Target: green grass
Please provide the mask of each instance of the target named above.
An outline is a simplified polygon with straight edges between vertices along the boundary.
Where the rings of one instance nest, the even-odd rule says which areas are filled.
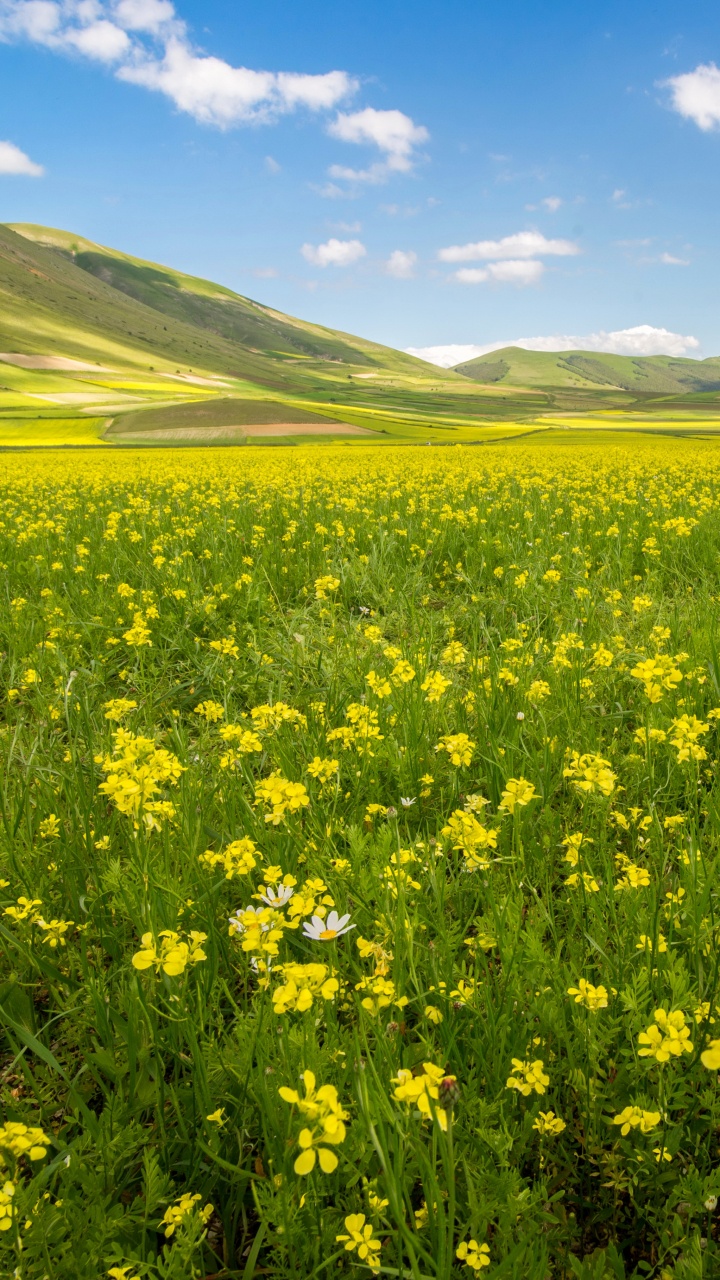
[[[360,1213],[378,1247],[381,1276],[441,1280],[471,1276],[462,1245],[487,1245],[491,1280],[691,1280],[718,1275],[719,1044],[720,672],[716,642],[720,593],[720,456],[715,443],[556,430],[486,448],[368,447],[6,454],[0,459],[0,936],[6,960],[0,980],[0,1095],[5,1123],[38,1128],[32,1160],[1,1126],[0,1275],[95,1280],[118,1267],[125,1280],[308,1280],[372,1274],[345,1240]],[[351,932],[316,940],[297,924],[334,909],[350,916]],[[294,892],[274,916],[261,895],[282,880]],[[309,1072],[333,1091],[302,1110]],[[307,1173],[303,1131],[328,1154]],[[657,1033],[670,1048],[665,1062],[643,1053]],[[644,1121],[624,1134],[616,1118],[634,1106]],[[250,906],[277,932],[252,933]],[[424,1063],[444,1082],[423,1091]],[[166,929],[179,946],[161,961]],[[672,1037],[659,1011],[678,1015]],[[227,930],[240,909],[245,932]]]

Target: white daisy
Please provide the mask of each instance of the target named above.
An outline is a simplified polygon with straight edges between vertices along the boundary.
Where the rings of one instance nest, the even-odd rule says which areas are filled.
[[[303,923],[303,932],[305,936],[316,941],[330,941],[356,927],[354,924],[348,924],[350,913],[340,916],[333,909],[324,921],[319,915],[314,915],[311,921]]]
[[[266,888],[265,893],[261,894],[261,900],[269,906],[277,909],[286,905],[294,893],[294,888],[287,885],[279,885],[277,892],[271,887]]]

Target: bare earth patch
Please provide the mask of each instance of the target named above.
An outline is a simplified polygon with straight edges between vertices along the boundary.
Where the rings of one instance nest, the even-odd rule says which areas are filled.
[[[108,367],[58,356],[46,355],[29,355],[17,353],[0,353],[0,361],[23,368],[33,370],[43,370],[111,372]]]
[[[336,436],[347,435],[371,436],[377,433],[353,425],[342,423],[334,424],[330,423],[324,424],[273,423],[241,426],[169,428],[145,432],[136,431],[121,437],[117,434],[114,438],[122,438],[123,442],[146,441],[170,441],[180,443],[184,441],[238,440],[246,438],[300,436]]]

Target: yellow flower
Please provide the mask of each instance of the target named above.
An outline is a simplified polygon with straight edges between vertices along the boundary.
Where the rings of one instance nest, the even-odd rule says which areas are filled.
[[[543,1136],[554,1136],[558,1135],[565,1130],[566,1126],[565,1122],[559,1117],[555,1115],[554,1111],[550,1110],[546,1112],[540,1111],[532,1127]]]
[[[13,1221],[16,1216],[13,1200],[15,1192],[15,1187],[13,1183],[9,1181],[5,1181],[0,1187],[0,1233],[11,1229]]]
[[[653,946],[653,938],[642,933],[636,946],[636,950],[652,950]],[[658,954],[663,954],[667,952],[667,943],[662,932],[659,931],[657,937],[657,950]]]
[[[296,813],[311,803],[304,784],[287,781],[277,769],[269,777],[256,784],[255,791],[256,800],[265,810],[265,822],[277,826],[285,819],[286,813]]]
[[[210,1203],[199,1209],[199,1203],[202,1197],[198,1194],[183,1193],[175,1203],[166,1210],[162,1220],[165,1228],[164,1233],[168,1239],[172,1236],[188,1214],[197,1212],[203,1223],[207,1223],[213,1212],[213,1207]]]
[[[314,584],[315,592],[315,598],[319,600],[325,599],[328,593],[335,592],[340,585],[340,579],[330,575],[325,575],[316,579]]]
[[[544,1062],[539,1059],[532,1062],[512,1058],[512,1071],[506,1082],[506,1087],[516,1089],[524,1096],[528,1096],[533,1092],[544,1094],[549,1083],[549,1078],[544,1072]]]
[[[225,714],[224,707],[220,704],[211,700],[200,702],[194,709],[196,714],[202,717],[209,723],[215,723],[223,718]]]
[[[587,794],[598,792],[606,797],[612,794],[617,780],[616,776],[611,769],[609,762],[599,755],[589,753],[581,754],[576,751],[568,752],[569,761],[563,772],[564,777],[572,779],[574,787]]]
[[[205,1117],[207,1121],[218,1125],[218,1127],[222,1127],[226,1122],[224,1114],[224,1108],[219,1108]]]
[[[474,1238],[459,1244],[456,1251],[456,1257],[465,1263],[468,1268],[478,1271],[482,1268],[490,1265],[489,1246],[485,1243],[479,1244]]]
[[[582,1005],[591,1011],[595,1012],[608,1006],[608,991],[604,985],[595,986],[581,978],[577,987],[570,987],[567,993],[575,997],[574,1003]]]
[[[48,817],[40,822],[38,830],[40,836],[47,839],[53,839],[58,837],[61,829],[59,820],[55,814],[51,813]]]
[[[425,679],[421,684],[422,691],[426,693],[426,700],[430,703],[439,702],[444,693],[450,686],[452,682],[444,677],[441,673],[437,672],[429,672]]]
[[[471,762],[476,743],[470,740],[467,734],[461,733],[444,735],[435,748],[435,752],[446,752],[452,764],[458,767],[468,766]]]
[[[288,963],[273,968],[273,974],[281,974],[284,982],[273,991],[272,998],[274,1012],[279,1015],[292,1011],[305,1012],[311,1008],[316,994],[326,1001],[334,1000],[339,990],[339,981],[334,977],[328,977],[328,966],[316,963],[303,964],[295,963]]]
[[[660,701],[664,691],[674,690],[683,678],[682,673],[676,665],[673,659],[663,653],[656,653],[654,657],[640,662],[632,669],[630,675],[643,682],[645,693],[651,703],[656,703]]]
[[[223,656],[235,659],[239,658],[239,650],[235,641],[231,638],[222,638],[222,639],[211,641],[209,647]]]
[[[301,1176],[306,1176],[314,1169],[317,1160],[323,1173],[331,1173],[337,1168],[338,1158],[328,1147],[342,1143],[345,1139],[347,1114],[339,1104],[337,1091],[333,1085],[324,1085],[316,1090],[316,1078],[313,1072],[305,1070],[301,1076],[305,1089],[304,1096],[285,1086],[279,1088],[279,1095],[285,1101],[297,1107],[301,1114],[308,1118],[311,1126],[301,1129],[298,1141],[301,1151],[294,1164],[294,1171]]]
[[[684,1053],[690,1054],[694,1048],[690,1038],[690,1030],[686,1025],[685,1015],[680,1011],[668,1012],[662,1008],[656,1010],[654,1015],[655,1023],[638,1035],[639,1043],[645,1047],[638,1049],[639,1056],[654,1058],[659,1064],[669,1061],[671,1057],[680,1057]]]
[[[720,1039],[711,1039],[706,1048],[700,1055],[700,1059],[702,1063],[707,1069],[714,1070],[720,1070]]]
[[[322,758],[317,755],[307,767],[307,772],[318,781],[322,788],[332,782],[337,780],[339,769],[339,764],[337,760],[332,758]]]
[[[621,1135],[626,1136],[632,1129],[637,1128],[644,1134],[650,1132],[661,1121],[661,1112],[646,1111],[636,1106],[626,1106],[624,1110],[613,1117],[612,1123],[621,1127]]]
[[[514,814],[516,807],[523,807],[539,797],[532,783],[522,778],[511,778],[507,781],[503,792],[499,809]]]
[[[371,1271],[375,1272],[379,1271],[380,1262],[379,1255],[382,1243],[373,1234],[372,1224],[366,1223],[365,1214],[350,1214],[345,1219],[346,1234],[336,1234],[336,1242],[345,1242],[345,1250],[349,1252],[357,1250],[358,1257]]]
[[[16,1160],[25,1157],[34,1162],[44,1158],[51,1142],[42,1129],[36,1126],[29,1126],[21,1122],[7,1121],[4,1126],[0,1127],[0,1168],[3,1167],[2,1153],[10,1153]]]
[[[454,849],[462,851],[466,858],[468,870],[485,869],[490,865],[487,853],[497,847],[497,829],[483,827],[472,814],[460,809],[454,811],[447,824],[441,830],[441,834],[452,838]]]
[[[105,719],[118,722],[133,710],[137,708],[137,701],[123,698],[117,698],[107,701],[103,704],[105,713]]]
[[[456,1083],[456,1077],[446,1075],[442,1068],[426,1062],[416,1076],[409,1070],[402,1068],[398,1071],[398,1075],[392,1079],[392,1083],[398,1086],[394,1091],[393,1096],[398,1102],[403,1102],[419,1111],[423,1120],[431,1118],[433,1111],[430,1100],[436,1103],[435,1116],[442,1131],[447,1131],[447,1113],[440,1101],[440,1085]]]
[[[55,919],[55,918],[47,923],[41,916],[33,922],[42,929],[45,935],[42,940],[44,944],[49,945],[53,950],[59,945],[63,947],[66,945],[65,933],[73,926],[74,922]]]
[[[202,944],[206,941],[207,935],[194,930],[188,935],[189,941],[182,939],[179,933],[169,930],[163,930],[159,935],[159,946],[151,931],[141,935],[142,949],[132,956],[132,965],[141,972],[153,967],[157,973],[161,970],[168,976],[180,976],[187,966],[206,959],[206,954],[202,949]]]
[[[233,842],[220,852],[207,850],[199,856],[199,861],[211,868],[218,866],[224,870],[226,879],[231,880],[237,875],[247,875],[256,867],[257,861],[261,856],[254,842],[248,837],[244,837]]]
[[[646,868],[639,867],[631,863],[626,863],[623,868],[623,877],[615,883],[615,891],[621,891],[627,889],[638,889],[650,886],[650,875]]]

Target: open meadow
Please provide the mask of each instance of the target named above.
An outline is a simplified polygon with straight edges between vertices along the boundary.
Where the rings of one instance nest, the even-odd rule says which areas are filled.
[[[7,453],[0,460],[1,667],[0,1056],[0,1274],[20,1280],[232,1280],[374,1275],[439,1280],[482,1274],[504,1280],[686,1280],[720,1274],[720,880],[720,657],[720,452],[716,442],[586,432],[473,448],[367,447],[363,441],[319,447]]]

